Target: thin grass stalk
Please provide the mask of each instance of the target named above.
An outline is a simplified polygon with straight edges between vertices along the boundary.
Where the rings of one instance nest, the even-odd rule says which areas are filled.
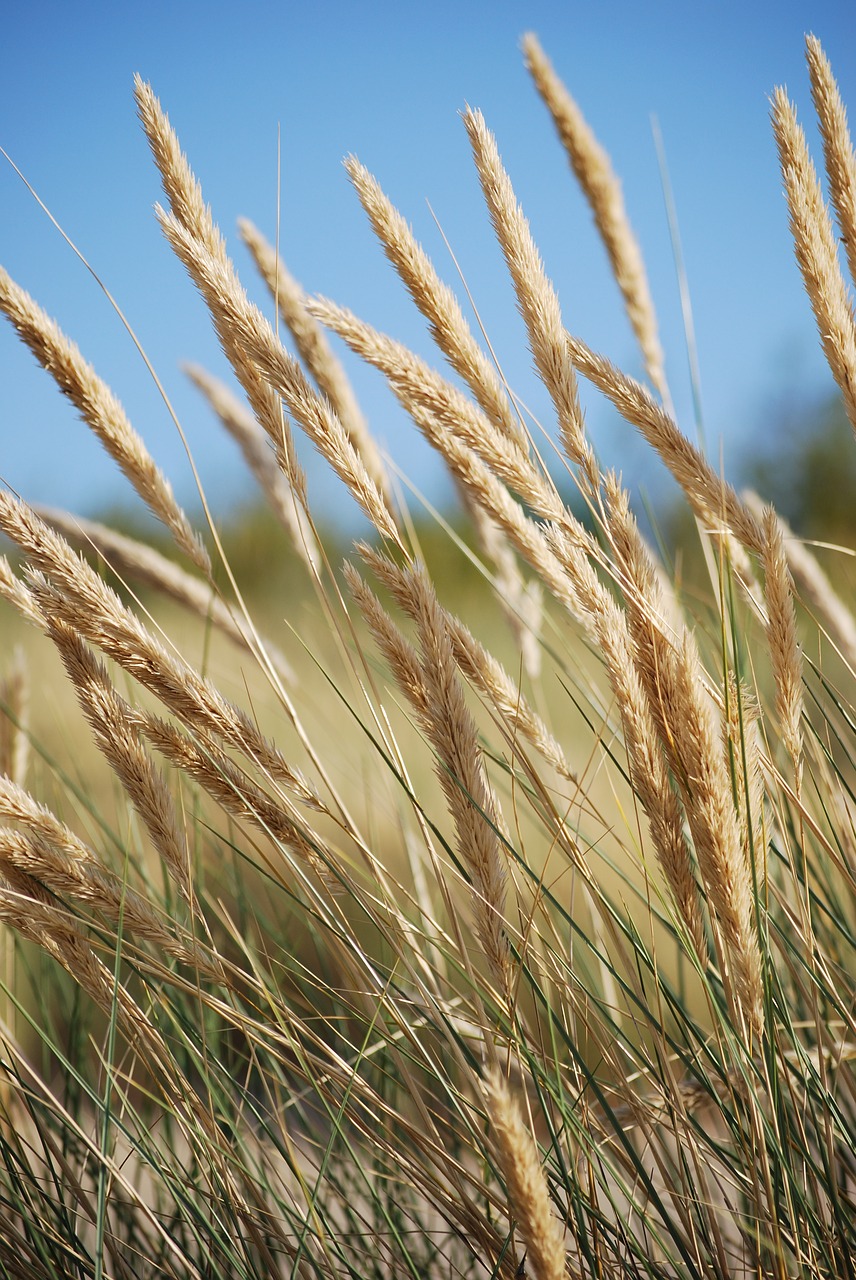
[[[99,860],[89,847],[21,789],[14,793],[0,779],[0,815],[19,824],[18,829],[0,827],[0,865],[7,876],[14,870],[53,894],[94,910],[113,927],[124,919],[135,949],[149,943],[165,956],[178,961],[210,980],[218,980],[218,970],[200,946],[174,924],[168,925],[144,895],[132,888]]]
[[[26,878],[13,887],[0,890],[0,918],[48,953],[71,975],[75,982],[109,1018],[116,1017],[130,1047],[143,1059],[176,1118],[190,1147],[208,1168],[217,1168],[229,1188],[230,1206],[252,1231],[252,1216],[239,1183],[237,1167],[228,1168],[220,1153],[217,1127],[187,1079],[177,1069],[174,1056],[146,1013],[97,956],[82,931],[66,912],[45,900],[44,893],[36,883]]]
[[[29,728],[30,685],[24,648],[17,644],[13,649],[4,674],[0,680],[0,775],[4,775],[22,787],[25,783],[30,755]]]
[[[626,595],[627,618],[635,649],[635,663],[655,719],[664,753],[679,784],[709,906],[715,920],[722,926],[733,972],[734,998],[756,1039],[763,1030],[763,986],[752,899],[752,878],[746,849],[740,835],[731,781],[711,699],[703,682],[697,649],[690,633],[684,627],[672,641],[659,619],[663,609],[656,578],[629,509],[628,495],[612,475],[605,479],[609,530]]]
[[[580,339],[567,335],[568,350],[573,366],[606,396],[624,418],[637,429],[659,455],[682,489],[695,515],[711,534],[720,536],[730,531],[746,549],[760,555],[763,548],[763,537],[759,523],[727,482],[717,475],[698,448],[689,441],[671,417],[653,398],[643,386],[619,370],[605,358],[594,352]]]
[[[763,766],[763,747],[760,730],[760,709],[753,694],[746,685],[738,681],[733,671],[728,671],[723,720],[723,739],[728,751],[734,778],[734,790],[738,811],[742,844],[758,882],[761,894],[765,893],[768,871],[768,835],[765,811],[766,790]]]
[[[138,955],[140,943],[150,943],[171,958],[212,980],[218,978],[218,969],[191,938],[178,938],[161,920],[145,899],[101,866],[93,856],[68,830],[60,834],[66,851],[60,850],[59,835],[39,837],[35,831],[24,833],[0,828],[0,865],[7,883],[0,892],[0,914],[24,935],[47,950],[74,976],[74,971],[63,958],[63,942],[72,937],[77,956],[84,949],[96,966],[100,966],[81,926],[66,907],[58,904],[58,895],[92,906],[115,926],[125,917],[134,934],[134,942],[128,944],[128,955]],[[26,928],[19,924],[15,911],[32,913]],[[81,986],[92,995],[97,986],[82,979]],[[96,1002],[104,1009],[104,987],[97,983],[100,995]],[[36,814],[37,823],[45,827],[44,815]],[[3,795],[4,811],[9,808]],[[22,895],[26,901],[14,901]]]
[[[429,698],[420,657],[416,649],[403,635],[375,594],[370,589],[351,563],[345,562],[343,570],[350,594],[359,608],[398,685],[420,717],[427,720],[429,712]]]
[[[460,619],[444,608],[443,616],[453,647],[456,661],[469,681],[481,691],[514,733],[521,733],[566,780],[578,786],[579,780],[569,764],[561,746],[520,688],[503,666],[471,632]],[[406,573],[364,542],[356,546],[363,560],[393,594],[398,604],[413,617],[413,597],[406,584]]]
[[[500,838],[501,818],[497,801],[488,782],[474,721],[467,707],[457,675],[453,651],[443,614],[428,578],[418,566],[403,571],[403,580],[412,600],[410,610],[417,623],[420,653],[403,639],[376,599],[351,569],[349,575],[358,605],[366,604],[366,618],[391,662],[392,669],[418,715],[422,727],[437,756],[436,770],[455,826],[459,852],[472,880],[473,912],[486,959],[505,999],[509,997],[511,976],[508,940],[506,930],[506,875]]]
[[[50,606],[51,615],[96,646],[160,699],[168,710],[190,725],[214,734],[252,760],[257,767],[288,788],[310,808],[323,808],[321,801],[299,770],[288,764],[277,747],[260,732],[248,714],[224,697],[211,682],[182,660],[171,654],[155,640],[129,611],[115,611],[108,596],[98,600],[107,606],[102,614],[91,614],[88,599],[68,595],[56,590],[37,570],[29,573],[37,596]]]
[[[25,786],[29,760],[29,685],[28,670],[23,648],[16,644],[0,683],[0,789],[6,782],[21,789]],[[0,1063],[0,1131],[5,1130],[5,1122],[12,1100],[12,1086],[6,1072],[6,1038],[2,1028],[7,1028],[12,1042],[17,1038],[19,1017],[14,994],[17,987],[17,950],[14,932],[5,926],[0,932],[0,1044],[4,1056]]]
[[[731,968],[732,1000],[756,1051],[764,1034],[764,983],[751,870],[746,851],[741,840],[730,779],[713,710],[702,683],[697,654],[688,636],[677,654],[674,714],[666,718],[675,733],[672,765],[680,771],[689,824],[708,901],[724,936]]]
[[[542,517],[559,519],[565,508],[551,480],[538,469],[516,439],[506,439],[483,413],[461,392],[401,343],[379,332],[348,310],[325,299],[314,299],[310,304],[312,313],[348,344],[351,349],[384,374],[400,403],[415,420],[425,411],[475,451],[484,463],[519,493]]]
[[[89,901],[104,908],[109,918],[116,921],[124,906],[132,928],[143,938],[162,942],[170,936],[152,907],[145,899],[98,859],[89,846],[25,789],[10,779],[0,777],[0,816],[17,826],[7,830],[5,847],[10,860],[19,870],[37,878],[46,876],[46,883],[58,893],[69,893],[83,901]]]
[[[803,698],[802,692],[803,670],[802,657],[798,641],[794,601],[793,583],[785,555],[783,531],[774,510],[769,507],[765,513],[764,526],[767,544],[764,560],[765,574],[765,590],[768,612],[767,636],[775,685],[775,701],[782,739],[791,761],[796,797],[800,797],[803,768],[803,736],[802,732]]]
[[[513,477],[528,491],[536,490],[543,507],[545,486],[516,436],[510,444],[489,420],[476,411],[466,398],[405,348],[366,326],[349,312],[323,299],[315,299],[309,305],[312,312],[350,345],[359,354],[386,374],[402,406],[409,411],[413,401],[428,404],[456,427],[489,462],[498,463],[497,470]],[[524,584],[515,558],[503,534],[479,505],[472,502],[467,488],[459,486],[459,495],[473,523],[481,546],[497,568],[496,593],[522,652],[524,667],[532,679],[537,678],[540,668],[539,632],[542,608],[537,583]],[[553,509],[561,505],[555,495],[550,495]],[[510,454],[508,464],[504,468],[502,459]]]
[[[703,964],[708,950],[703,926],[698,887],[696,883],[692,859],[684,833],[684,816],[668,775],[650,704],[636,668],[625,616],[610,600],[594,596],[591,628],[602,652],[620,715],[632,787],[646,815],[656,855],[673,897],[681,923],[691,941],[696,955]]]
[[[143,734],[153,747],[165,756],[173,766],[194,779],[221,808],[238,820],[248,822],[271,839],[287,848],[316,873],[329,889],[338,889],[338,882],[334,880],[326,863],[319,855],[318,849],[326,846],[286,802],[283,796],[273,799],[211,741],[200,741],[158,717],[139,709],[129,709],[131,721]]]
[[[495,571],[493,586],[496,598],[505,616],[520,652],[524,670],[531,680],[537,680],[541,671],[541,654],[539,641],[543,612],[543,597],[539,583],[534,579],[525,582],[515,555],[506,538],[496,524],[479,505],[472,503],[468,490],[458,486],[459,495],[473,526],[478,543],[483,553],[493,564]]]

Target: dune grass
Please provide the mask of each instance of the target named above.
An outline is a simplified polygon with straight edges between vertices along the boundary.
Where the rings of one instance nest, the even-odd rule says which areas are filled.
[[[808,549],[756,495],[738,495],[675,422],[644,262],[610,160],[532,36],[523,52],[606,248],[651,390],[571,334],[490,129],[478,111],[463,115],[487,211],[514,287],[536,370],[555,408],[555,451],[521,407],[463,309],[373,175],[352,158],[346,169],[386,255],[428,323],[439,352],[436,368],[332,301],[307,295],[252,223],[240,227],[296,352],[248,296],[173,128],[150,86],[136,82],[137,107],[164,185],[161,227],[205,302],[241,395],[194,366],[188,374],[238,442],[289,550],[294,606],[252,609],[214,523],[195,529],[111,390],[24,290],[0,271],[0,306],[173,538],[177,559],[116,531],[0,493],[0,528],[16,552],[0,562],[0,592],[25,641],[0,684],[0,911],[4,972],[0,1056],[0,1267],[5,1277],[229,1277],[856,1277],[856,731],[854,618]],[[832,208],[829,213],[801,128],[783,90],[772,111],[798,261],[829,365],[855,428],[856,344],[852,292],[856,161],[831,67],[811,37],[807,55]],[[579,408],[578,377],[589,379],[658,453],[686,494],[708,570],[704,590],[680,594],[638,528],[623,481],[597,457]],[[377,368],[452,474],[468,531],[440,525],[429,552],[358,406],[328,331]],[[299,428],[338,475],[373,529],[336,564],[315,525],[292,432]],[[90,734],[100,785],[35,730],[46,644]]]

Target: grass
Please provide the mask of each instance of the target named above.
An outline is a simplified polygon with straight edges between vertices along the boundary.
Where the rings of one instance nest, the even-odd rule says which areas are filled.
[[[550,393],[558,446],[525,415],[447,286],[373,176],[354,159],[347,166],[386,255],[429,324],[453,380],[331,301],[307,297],[250,223],[241,227],[297,356],[249,300],[175,133],[151,88],[136,83],[138,109],[165,187],[160,224],[210,311],[241,399],[196,368],[189,374],[239,443],[300,582],[284,620],[244,594],[256,566],[245,544],[193,527],[114,394],[19,285],[0,272],[0,306],[174,539],[174,555],[0,492],[0,526],[16,555],[0,562],[0,592],[18,618],[23,652],[4,674],[0,733],[0,917],[6,982],[0,1043],[0,1266],[5,1277],[846,1277],[856,1274],[856,624],[810,552],[768,506],[736,493],[675,423],[643,260],[606,155],[532,36],[526,61],[590,204],[638,342],[650,391],[568,331],[495,141],[480,113],[464,118],[494,235],[504,253],[538,375]],[[816,41],[808,39],[832,215],[784,94],[772,100],[794,242],[820,339],[855,428],[856,326],[845,271],[856,243],[856,164],[831,69]],[[582,422],[577,377],[590,379],[640,433],[676,476],[694,519],[707,577],[702,588],[679,592],[640,533],[620,478],[601,464]],[[381,371],[419,429],[446,460],[468,522],[424,537],[376,447],[325,331],[334,333]],[[299,427],[336,472],[367,517],[374,534],[334,564],[308,504],[292,430]],[[63,753],[50,723],[73,714],[34,690],[56,684],[80,717]]]

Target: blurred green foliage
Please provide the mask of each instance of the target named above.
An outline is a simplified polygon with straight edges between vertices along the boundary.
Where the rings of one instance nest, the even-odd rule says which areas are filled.
[[[841,398],[837,395],[813,402],[797,398],[781,404],[770,415],[771,424],[744,463],[743,471],[747,481],[766,501],[770,501],[800,535],[852,545],[856,531],[856,450],[853,430],[848,421]]]

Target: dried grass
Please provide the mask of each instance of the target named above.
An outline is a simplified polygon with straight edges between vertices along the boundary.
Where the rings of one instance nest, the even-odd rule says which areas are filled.
[[[851,298],[839,265],[835,235],[803,131],[798,123],[795,110],[783,89],[778,88],[773,97],[772,118],[788,205],[797,259],[813,311],[825,357],[841,393],[849,420],[856,432],[856,329]]]
[[[592,210],[596,225],[607,252],[615,279],[623,295],[628,316],[640,347],[651,382],[664,400],[669,398],[658,328],[641,251],[627,215],[620,182],[614,172],[608,155],[598,141],[574,100],[559,79],[535,36],[529,33],[522,42],[527,67],[550,113],[577,180]]]
[[[580,520],[527,438],[495,361],[474,339],[461,307],[375,179],[354,160],[347,169],[384,249],[466,391],[336,303],[306,297],[250,223],[242,229],[295,342],[293,357],[246,294],[176,135],[149,86],[137,81],[137,105],[170,203],[159,222],[206,303],[247,404],[201,370],[190,370],[310,568],[324,643],[289,616],[283,655],[259,635],[227,563],[233,595],[223,597],[190,528],[111,395],[36,305],[6,280],[6,310],[205,575],[199,578],[116,531],[0,493],[0,528],[16,545],[17,562],[0,559],[0,596],[51,641],[125,806],[116,825],[30,742],[21,662],[0,680],[0,922],[21,953],[4,955],[3,1039],[0,1073],[0,1264],[9,1275],[107,1277],[514,1276],[835,1278],[852,1272],[856,1215],[854,708],[855,628],[846,604],[777,515],[718,476],[670,413],[649,288],[611,165],[532,36],[525,55],[593,210],[653,382],[664,402],[570,334],[494,138],[477,111],[464,116],[488,212],[587,512]],[[397,500],[321,324],[379,370],[455,480],[513,629],[500,640],[474,572],[450,607],[455,582],[425,566],[417,523]],[[577,375],[589,378],[664,459],[705,532],[713,592],[679,595],[641,536],[624,484],[598,461],[580,414]],[[780,92],[773,108],[798,257],[832,371],[851,410],[853,317],[819,187],[791,107]],[[247,698],[225,696],[206,666],[196,669],[139,606],[125,603],[72,543],[93,549],[114,571],[176,600],[240,645]],[[316,541],[292,427],[299,427],[343,482],[373,529],[337,577]],[[830,66],[813,38],[808,56],[834,208],[848,255],[852,250],[852,148]],[[826,634],[846,661],[825,671]],[[76,990],[61,1024],[55,990]]]
[[[537,1149],[506,1083],[501,1076],[495,1074],[488,1077],[487,1092],[489,1115],[499,1148],[501,1163],[515,1217],[518,1221],[525,1246],[525,1264],[537,1280],[564,1280],[567,1274],[564,1235],[550,1204],[547,1182],[540,1165]]]
[[[60,389],[72,402],[153,513],[171,532],[179,548],[207,575],[211,569],[207,551],[175,499],[169,482],[151,458],[141,438],[132,427],[119,401],[84,359],[76,345],[66,338],[54,321],[0,267],[0,307],[38,360],[52,376]]]
[[[391,503],[390,481],[379,450],[371,435],[345,371],[335,356],[323,330],[307,307],[307,297],[302,289],[288,272],[276,252],[252,223],[244,219],[239,224],[242,237],[273,296],[279,311],[292,336],[298,353],[322,395],[328,399],[353,446],[362,459],[370,476],[387,501]]]

